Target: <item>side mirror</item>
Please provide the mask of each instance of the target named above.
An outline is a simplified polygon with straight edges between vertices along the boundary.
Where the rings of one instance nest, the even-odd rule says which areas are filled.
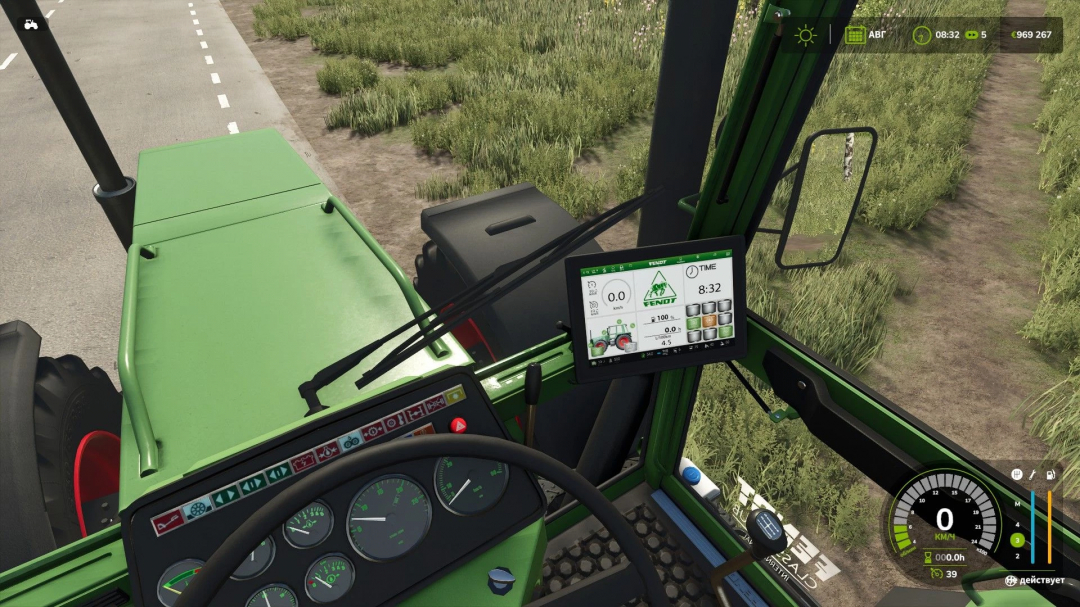
[[[821,130],[810,135],[804,143],[799,163],[787,169],[782,177],[796,171],[775,256],[776,265],[784,270],[829,265],[838,258],[855,217],[878,140],[877,131],[870,127],[853,127]],[[861,175],[854,173],[861,168]]]

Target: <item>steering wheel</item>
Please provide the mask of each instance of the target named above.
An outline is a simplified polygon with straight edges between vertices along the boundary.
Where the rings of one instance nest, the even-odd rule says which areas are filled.
[[[472,457],[499,461],[520,467],[543,476],[575,497],[604,525],[621,547],[643,582],[647,599],[653,607],[670,604],[661,581],[647,552],[637,539],[633,530],[607,498],[583,477],[562,463],[542,453],[511,441],[484,436],[460,435],[416,436],[407,440],[393,441],[354,453],[313,472],[276,495],[235,530],[216,550],[175,603],[175,607],[202,607],[210,604],[232,573],[254,547],[295,513],[315,499],[354,479],[397,464],[422,459],[449,456]],[[561,590],[558,594],[568,597],[576,589],[587,587],[587,580]],[[553,595],[540,600],[557,598]]]

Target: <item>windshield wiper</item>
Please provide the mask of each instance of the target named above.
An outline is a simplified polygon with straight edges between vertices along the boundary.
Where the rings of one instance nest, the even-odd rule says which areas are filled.
[[[500,267],[478,282],[387,334],[324,368],[298,387],[298,391],[308,404],[307,416],[327,408],[318,400],[317,391],[336,380],[358,365],[375,351],[412,327],[421,326],[419,330],[385,356],[356,382],[357,389],[362,388],[415,354],[466,320],[476,311],[498,300],[540,272],[546,269],[648,203],[656,200],[663,187],[622,203],[546,243],[529,254]],[[486,292],[546,254],[548,255],[505,286]],[[426,327],[420,324],[434,315]]]

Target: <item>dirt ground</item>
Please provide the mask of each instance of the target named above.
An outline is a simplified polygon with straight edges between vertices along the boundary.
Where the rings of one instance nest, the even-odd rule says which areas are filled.
[[[927,215],[924,224],[914,231],[869,239],[915,290],[892,307],[887,346],[863,377],[867,383],[976,456],[1011,470],[1010,460],[1040,460],[1048,452],[1044,444],[1026,431],[1014,413],[1018,405],[1062,379],[1060,361],[1051,360],[1017,334],[1039,302],[1040,239],[1047,226],[1048,199],[1038,188],[1040,135],[1031,127],[1044,103],[1039,97],[1041,68],[1032,55],[1002,54],[995,56],[974,115],[974,129],[967,148],[972,166],[954,201],[944,201]],[[1042,15],[1043,0],[1010,0],[1009,15]]]
[[[340,98],[325,93],[317,86],[316,73],[323,65],[324,57],[312,48],[307,37],[293,42],[276,39],[260,39],[254,34],[252,8],[262,0],[222,0],[222,5],[256,58],[339,190],[336,194],[345,202],[385,249],[410,277],[415,274],[414,260],[427,238],[420,228],[420,211],[442,202],[424,200],[415,196],[415,185],[435,174],[454,175],[459,169],[447,154],[430,157],[413,146],[408,128],[398,128],[392,132],[369,136],[354,135],[346,129],[328,130],[323,119]],[[634,242],[636,227],[629,221],[624,221],[601,235],[596,241],[606,250],[625,248],[627,242]],[[400,67],[384,66],[385,74],[402,73]]]
[[[1040,237],[1046,231],[1048,199],[1038,188],[1040,135],[1031,127],[1045,101],[1039,98],[1041,67],[1031,55],[1003,54],[995,55],[974,115],[973,132],[967,149],[972,166],[954,201],[942,201],[915,231],[883,235],[863,227],[852,238],[857,257],[873,257],[890,264],[914,290],[896,301],[889,317],[889,337],[881,355],[863,374],[862,380],[977,457],[987,461],[1007,474],[1022,462],[1032,466],[1047,454],[1045,443],[1031,436],[1014,413],[1018,405],[1062,379],[1062,361],[1049,358],[1017,334],[1039,302]],[[873,606],[892,586],[916,586],[892,565],[877,533],[867,548],[847,553],[810,529],[804,533],[843,571],[812,593],[823,605],[843,607]],[[1015,16],[1042,15],[1045,7],[1043,0],[1010,0],[1007,14]],[[1054,497],[1054,507],[1075,518],[1079,504]],[[874,485],[873,494],[884,499],[885,493]],[[995,588],[1001,584],[980,584],[980,588]]]

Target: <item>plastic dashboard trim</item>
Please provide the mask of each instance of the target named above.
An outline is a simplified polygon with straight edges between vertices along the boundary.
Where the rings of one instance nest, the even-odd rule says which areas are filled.
[[[141,496],[121,512],[120,527],[134,605],[144,605],[141,580],[137,561],[131,544],[135,513],[152,503],[173,498],[177,502],[186,504],[188,500],[180,500],[179,495],[199,483],[229,470],[238,464],[266,454],[288,443],[319,432],[351,416],[359,414],[410,394],[426,395],[425,388],[436,385],[455,376],[466,389],[479,396],[499,428],[502,439],[513,440],[483,387],[471,371],[458,367],[443,370],[434,374],[340,409],[302,426],[228,457],[164,487]],[[420,591],[543,517],[546,502],[543,491],[532,473],[525,473],[540,505],[528,515],[467,553],[389,599],[395,604]],[[419,427],[432,420],[423,418],[364,443],[379,444],[401,438],[415,422]],[[356,452],[341,454],[346,457],[363,451],[359,448]],[[326,440],[309,440],[313,444],[321,444]]]

